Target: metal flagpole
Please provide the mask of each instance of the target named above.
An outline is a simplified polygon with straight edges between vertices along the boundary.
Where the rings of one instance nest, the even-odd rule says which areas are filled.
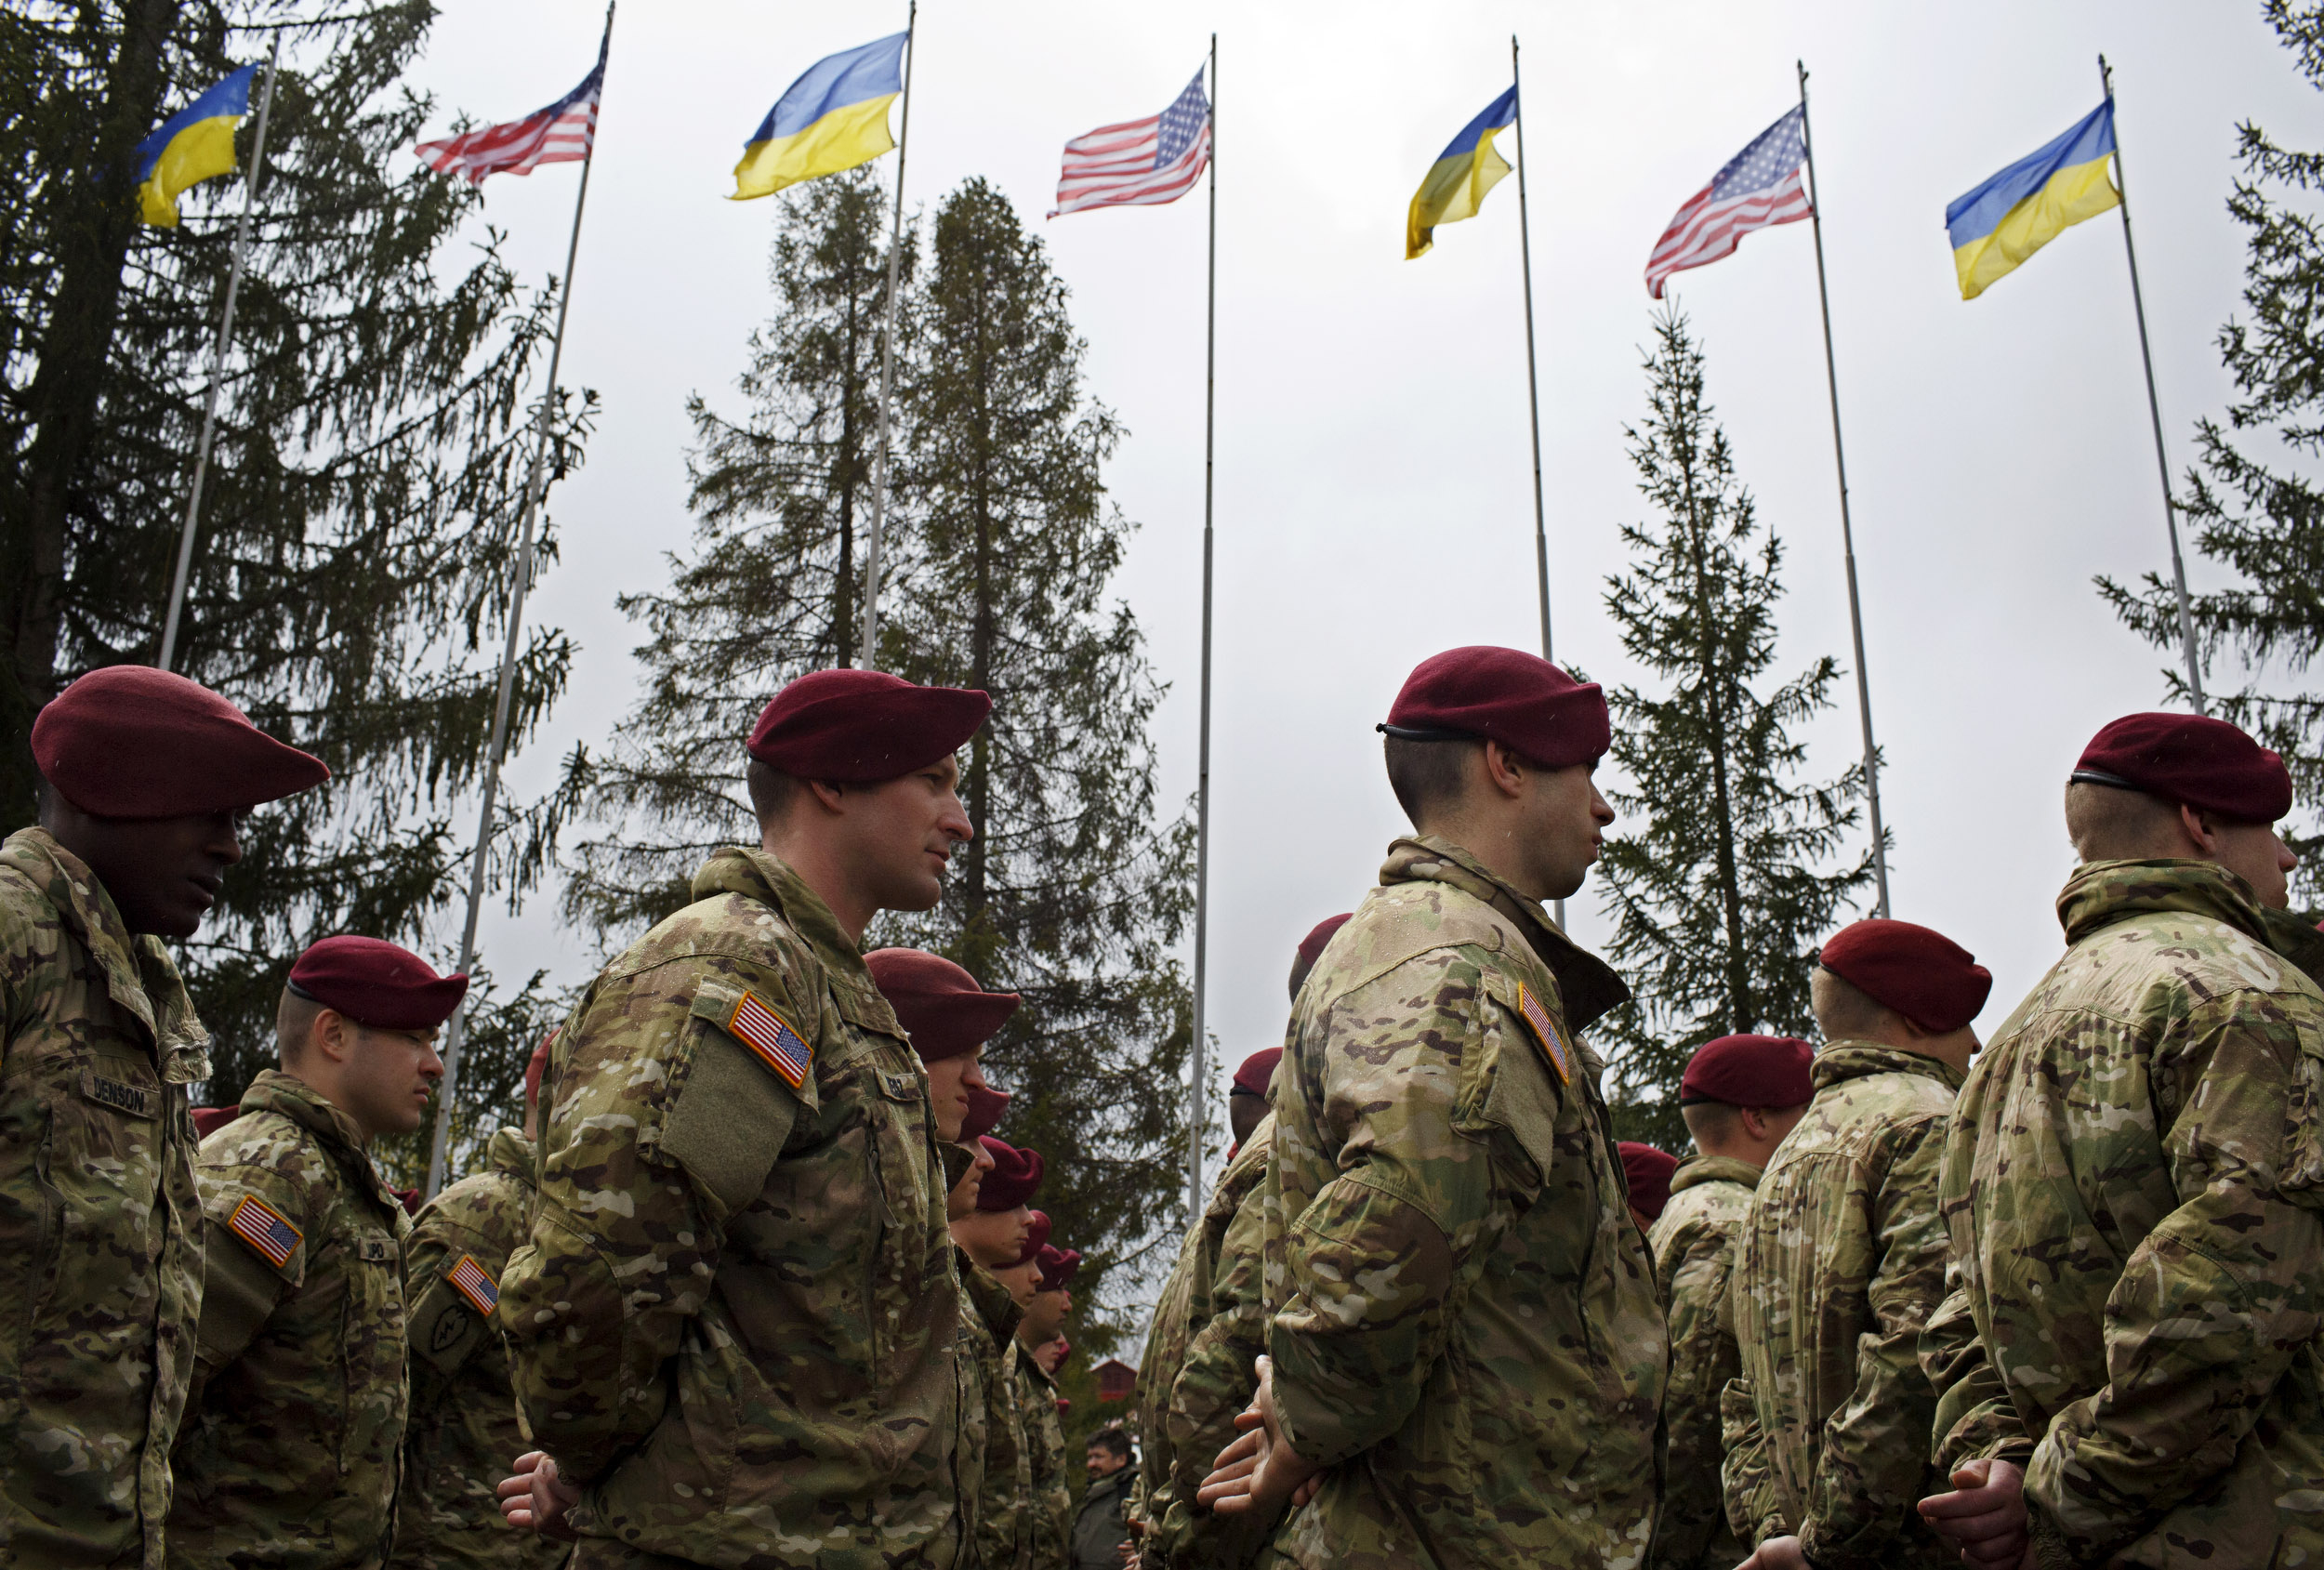
[[[2116,178],[2156,452],[2166,516],[2173,583],[2186,672],[2193,706],[2198,715],[2208,714],[2203,687],[2166,453],[2133,233],[2118,119],[2115,152]],[[2105,99],[2112,103],[2111,70],[2102,53],[2098,58]]]
[[[1529,222],[1526,182],[1527,165],[1524,144],[1522,95],[1518,38],[1512,33],[1512,48],[1513,104],[1518,163],[1521,244],[1526,339],[1534,494],[1537,531],[1537,572],[1543,659],[1554,660],[1548,567],[1539,422],[1534,303],[1530,270]],[[1562,930],[1565,922],[1565,900],[1553,901],[1553,918]]]
[[[194,546],[223,374],[223,359],[229,341],[252,227],[254,204],[261,175],[271,100],[274,91],[282,33],[274,33],[254,138],[253,152],[218,330],[214,342],[205,415],[157,667],[165,671],[172,669]]]
[[[864,595],[864,626],[859,664],[865,669],[876,668],[881,545],[888,492],[891,436],[890,402],[899,283],[901,218],[908,142],[910,84],[916,59],[917,0],[913,0],[907,14],[906,55],[898,150],[899,153],[887,281],[886,322],[883,329],[878,451]]]
[[[1860,715],[1876,891],[1876,916],[1886,919],[1891,914],[1883,823],[1880,802],[1878,768],[1848,491],[1820,222],[1821,196],[1814,165],[1812,135],[1808,124],[1807,75],[1803,60],[1797,62],[1802,111],[1802,132],[1810,189],[1810,209],[1825,345],[1847,587]]]
[[[1213,486],[1215,442],[1215,370],[1217,174],[1217,47],[1215,32],[1210,38],[1210,122],[1208,313],[1206,337],[1206,426],[1197,812],[1197,877],[1193,985],[1193,1046],[1189,1126],[1189,1225],[1202,1215],[1204,1205],[1204,1140],[1207,1125],[1207,1077],[1208,1071],[1206,1029],[1205,989],[1207,975],[1207,890],[1209,813],[1210,732],[1212,672]]]
[[[520,532],[520,546],[513,566],[510,600],[475,846],[472,856],[459,970],[469,973],[475,961],[479,918],[484,895],[499,773],[505,751],[523,604],[531,579],[537,509],[544,495],[560,363],[594,148],[593,132],[579,182],[547,384],[538,414],[536,448],[528,478]],[[442,1055],[443,1072],[440,1084],[426,1193],[431,1198],[442,1189],[466,1010],[465,1000],[447,1022]],[[615,4],[609,3],[601,59],[608,53]]]

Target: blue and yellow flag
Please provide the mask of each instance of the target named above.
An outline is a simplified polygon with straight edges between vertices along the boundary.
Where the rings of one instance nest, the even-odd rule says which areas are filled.
[[[1445,149],[1423,179],[1408,208],[1406,260],[1416,258],[1432,248],[1434,226],[1473,218],[1489,190],[1511,171],[1512,166],[1499,156],[1493,143],[1498,131],[1514,123],[1517,111],[1517,94],[1514,86],[1481,112]]]
[[[901,33],[822,59],[799,77],[777,101],[746,146],[745,157],[736,166],[735,201],[765,196],[791,185],[862,165],[896,146],[888,130],[888,109],[902,90],[902,60],[908,34]]]
[[[147,224],[174,228],[178,222],[177,200],[181,191],[205,179],[235,172],[234,139],[236,125],[249,111],[250,89],[257,68],[255,64],[238,70],[211,87],[148,136],[136,149],[141,215]]]
[[[2107,165],[2116,146],[2111,97],[2095,111],[2055,140],[2003,170],[1948,205],[1946,218],[1963,299],[1972,299],[2067,228],[2119,204],[2119,195],[2109,178]]]

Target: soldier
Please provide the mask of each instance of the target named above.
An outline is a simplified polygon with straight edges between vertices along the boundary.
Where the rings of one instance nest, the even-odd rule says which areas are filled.
[[[1276,1086],[1276,1129],[1264,1201],[1269,1362],[1260,1376],[1252,1430],[1229,1448],[1197,1498],[1222,1511],[1271,1515],[1311,1481],[1316,1489],[1276,1530],[1273,1550],[1295,1566],[1637,1565],[1646,1554],[1657,1500],[1654,1445],[1668,1353],[1646,1242],[1632,1222],[1598,1080],[1602,1064],[1577,1034],[1629,995],[1612,970],[1568,941],[1539,904],[1578,891],[1613,815],[1591,780],[1610,736],[1603,695],[1534,655],[1473,647],[1433,656],[1412,672],[1385,723],[1388,778],[1417,832],[1392,844],[1378,887],[1333,939],[1299,996]]]
[[[768,705],[749,738],[746,778],[761,839],[715,852],[693,878],[693,904],[663,921],[599,975],[558,1038],[531,1235],[503,1276],[503,1309],[518,1402],[539,1445],[500,1486],[510,1520],[578,1534],[578,1570],[691,1564],[944,1570],[959,1556],[960,1513],[953,1477],[958,1415],[954,1355],[960,1310],[929,1081],[860,953],[862,934],[878,910],[932,908],[952,852],[972,831],[957,797],[956,754],[990,711],[984,693],[917,686],[880,672],[828,669],[795,679]]]
[[[2085,749],[2066,787],[2066,824],[2080,862],[2056,902],[2069,949],[2009,1018],[1965,1085],[1944,1157],[1941,1197],[1956,1286],[1923,1352],[1940,1385],[1936,1454],[1960,1490],[1921,1507],[1978,1563],[2016,1563],[2028,1535],[2036,1564],[2288,1565],[2317,1563],[2324,1544],[2324,1139],[2317,1096],[2324,1078],[2324,993],[2269,949],[2267,911],[2285,908],[2293,857],[2272,826],[2293,802],[2283,761],[2230,724],[2199,717],[2142,713],[2106,725]]]
[[[1954,1560],[1914,1513],[1925,1488],[1934,1393],[1916,1356],[1922,1326],[1942,1297],[1946,1241],[1934,1201],[1937,1167],[1954,1095],[1979,1044],[1970,1026],[1990,990],[1990,976],[1966,951],[1924,926],[1878,918],[1855,923],[1826,941],[1812,976],[1811,1001],[1826,1043],[1811,1065],[1815,1097],[1762,1176],[1737,1240],[1728,1300],[1740,1369],[1723,1398],[1725,1495],[1729,1524],[1754,1550],[1752,1570],[1947,1565]]]
[[[931,1106],[956,1190],[975,1181],[958,1220],[946,1206],[963,1291],[960,1308],[960,1401],[957,1474],[962,1508],[963,1565],[1009,1570],[1012,1563],[1021,1444],[1009,1427],[1014,1413],[1013,1368],[1004,1361],[1022,1312],[1008,1291],[959,1243],[961,1220],[974,1213],[983,1176],[997,1169],[996,1161],[980,1147],[973,1154],[959,1143],[970,1118],[989,1110],[995,1121],[1007,1100],[984,1083],[980,1059],[985,1043],[1018,1009],[1019,995],[984,992],[968,971],[936,955],[892,947],[867,955],[865,965],[908,1036],[929,1075]]]
[[[310,788],[328,776],[321,761],[271,739],[221,696],[178,676],[125,665],[83,675],[39,712],[30,740],[40,776],[38,824],[14,832],[0,848],[0,1286],[13,1326],[0,1341],[0,1562],[22,1567],[162,1566],[171,1487],[168,1457],[185,1401],[202,1286],[200,1219],[186,1086],[207,1077],[209,1039],[162,940],[191,937],[217,898],[224,873],[243,857],[235,823],[242,810]]]
[[[1263,1182],[1273,1143],[1273,1080],[1284,1050],[1274,1047],[1249,1055],[1237,1068],[1228,1106],[1238,1143],[1196,1226],[1190,1229],[1156,1309],[1134,1396],[1145,1452],[1130,1510],[1144,1562],[1155,1569],[1177,1563],[1235,1567],[1246,1563],[1264,1546],[1270,1523],[1195,1509],[1195,1496],[1218,1452],[1234,1440],[1235,1418],[1248,1407],[1256,1391],[1255,1360],[1264,1352],[1265,1316],[1261,1271]],[[1342,912],[1319,923],[1301,941],[1287,979],[1293,1003],[1332,936],[1350,919]]]
[[[1060,1328],[1073,1303],[1067,1283],[1081,1260],[1077,1250],[1060,1250],[1044,1242],[1036,1254],[1032,1295],[1017,1331],[1019,1349],[1019,1391],[1028,1466],[1025,1536],[1034,1570],[1061,1570],[1068,1563],[1074,1510],[1055,1374],[1063,1351],[1050,1359],[1036,1355],[1061,1339]]]
[[[1624,1141],[1618,1144],[1631,1220],[1642,1235],[1649,1233],[1668,1204],[1672,1178],[1678,1165],[1677,1159],[1662,1150],[1642,1142]]]
[[[198,1160],[205,1224],[205,1282],[193,1385],[174,1457],[177,1488],[168,1528],[172,1567],[284,1566],[296,1570],[368,1570],[390,1551],[407,1403],[403,1243],[411,1220],[366,1154],[373,1140],[418,1128],[442,1070],[434,1038],[467,990],[465,975],[440,976],[420,957],[380,939],[337,935],[311,944],[292,967],[276,1011],[280,1068],[257,1074],[240,1099],[241,1117],[204,1141]]]
[[[1670,1199],[1648,1233],[1670,1326],[1670,1372],[1664,1402],[1664,1490],[1652,1562],[1656,1570],[1730,1570],[1750,1551],[1727,1524],[1722,1487],[1721,1392],[1740,1369],[1727,1304],[1734,1246],[1763,1168],[1813,1098],[1810,1044],[1796,1038],[1745,1034],[1721,1037],[1697,1049],[1683,1074],[1679,1104],[1697,1154],[1680,1163],[1669,1182]]]
[[[486,1148],[484,1170],[446,1187],[416,1218],[404,1251],[411,1392],[392,1563],[399,1570],[466,1566],[480,1570],[547,1570],[563,1558],[565,1548],[534,1533],[515,1531],[503,1520],[493,1488],[514,1457],[530,1446],[518,1418],[497,1312],[498,1282],[509,1256],[523,1240],[535,1188],[539,1091],[554,1032],[536,1048],[525,1068],[523,1128],[497,1129]]]

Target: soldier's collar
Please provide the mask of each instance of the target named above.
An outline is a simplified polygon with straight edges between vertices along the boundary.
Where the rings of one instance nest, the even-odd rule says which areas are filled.
[[[2070,946],[2115,921],[2144,914],[2178,913],[2206,916],[2231,925],[2264,945],[2275,946],[2268,924],[2252,887],[2238,874],[2212,862],[2177,859],[2096,861],[2077,868],[2057,898],[2056,910]]]
[[[1670,1191],[1674,1194],[1699,1184],[1716,1181],[1735,1182],[1754,1191],[1763,1172],[1762,1168],[1737,1158],[1697,1154],[1682,1162],[1673,1173]]]
[[[715,853],[694,876],[691,892],[697,901],[721,893],[735,893],[774,907],[794,934],[812,947],[843,1016],[863,1028],[901,1038],[905,1034],[891,1009],[873,981],[856,943],[842,930],[828,904],[783,860],[757,847],[729,847]]]
[[[243,1113],[273,1112],[311,1133],[362,1190],[397,1217],[404,1214],[401,1199],[390,1190],[369,1155],[360,1128],[347,1114],[315,1089],[290,1075],[272,1069],[263,1070],[249,1083],[239,1104]]]
[[[1631,997],[1630,989],[1607,963],[1579,947],[1553,922],[1540,905],[1487,869],[1472,852],[1440,836],[1405,836],[1393,842],[1380,876],[1382,886],[1416,880],[1441,881],[1470,894],[1514,922],[1557,982],[1567,1025],[1578,1033]]]
[[[535,1171],[535,1150],[534,1141],[526,1138],[520,1128],[503,1127],[495,1129],[489,1141],[485,1154],[486,1170],[519,1179],[529,1187],[533,1184]]]
[[[1844,1039],[1829,1043],[1817,1050],[1811,1065],[1811,1080],[1816,1091],[1850,1080],[1879,1073],[1906,1073],[1939,1080],[1957,1093],[1965,1081],[1965,1072],[1934,1057],[1876,1042]]]

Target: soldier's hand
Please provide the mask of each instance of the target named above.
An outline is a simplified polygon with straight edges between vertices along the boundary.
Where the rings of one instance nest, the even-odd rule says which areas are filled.
[[[580,1500],[580,1490],[560,1481],[554,1458],[537,1450],[517,1458],[514,1474],[499,1483],[496,1489],[504,1517],[514,1527],[532,1530],[553,1540],[576,1543],[579,1535],[565,1521],[566,1511]]]
[[[1795,1535],[1766,1539],[1738,1570],[1813,1570]]]
[[[1220,1454],[1195,1497],[1197,1505],[1226,1515],[1258,1511],[1271,1516],[1286,1505],[1302,1505],[1314,1497],[1320,1481],[1320,1468],[1298,1456],[1284,1438],[1272,1384],[1272,1360],[1262,1356],[1255,1363],[1260,1383],[1252,1405],[1235,1419],[1241,1434]]]
[[[2007,1460],[1974,1459],[1962,1462],[1949,1476],[1955,1491],[1921,1500],[1918,1508],[1924,1521],[1960,1552],[1963,1563],[1978,1570],[2002,1570],[2033,1563],[2023,1490],[2023,1470]]]

